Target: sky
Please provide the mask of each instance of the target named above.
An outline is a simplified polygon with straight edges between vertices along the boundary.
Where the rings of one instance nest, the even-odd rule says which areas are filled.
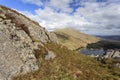
[[[36,21],[42,26],[46,28],[47,30],[52,31],[57,29],[68,28],[73,28],[78,30],[82,32],[87,34],[98,35],[120,35],[120,0],[0,0],[0,5],[3,5],[16,10],[32,19]]]

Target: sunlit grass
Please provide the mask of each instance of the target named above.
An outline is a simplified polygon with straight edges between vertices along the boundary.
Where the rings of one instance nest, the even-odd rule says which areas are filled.
[[[111,69],[107,67],[110,65],[111,61],[105,61],[109,63],[108,64],[103,66],[102,67],[103,63],[96,61],[94,58],[88,57],[82,54],[80,54],[74,51],[69,50],[65,47],[61,47],[60,45],[50,44],[46,44],[45,47],[43,47],[39,46],[40,49],[39,50],[35,50],[35,55],[37,58],[39,66],[40,69],[37,71],[23,75],[16,77],[12,80],[118,80],[120,77],[119,69],[115,68]],[[44,58],[45,54],[47,53],[48,49],[54,52],[56,56],[53,60],[49,60],[47,62]]]

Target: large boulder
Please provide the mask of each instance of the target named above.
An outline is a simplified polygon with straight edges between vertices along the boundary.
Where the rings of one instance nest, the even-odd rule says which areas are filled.
[[[34,50],[38,48],[38,45],[42,45],[43,47],[43,43],[51,42],[58,43],[57,37],[55,37],[55,34],[50,33],[39,25],[38,23],[33,21],[21,14],[15,11],[10,9],[3,6],[0,6],[0,80],[11,80],[11,77],[16,76],[22,74],[24,74],[28,72],[38,70],[39,68],[37,62],[37,60],[34,54]]]

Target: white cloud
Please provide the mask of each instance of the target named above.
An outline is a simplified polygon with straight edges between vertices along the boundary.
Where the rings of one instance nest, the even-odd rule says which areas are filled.
[[[120,34],[120,28],[119,24],[120,26],[120,20],[119,22],[120,18],[120,5],[116,3],[113,3],[109,5],[103,6],[105,7],[100,7],[101,4],[95,3],[91,6],[91,3],[88,3],[86,7],[82,9],[83,8],[79,8],[75,14],[76,15],[83,15],[88,20],[92,23],[93,23],[92,27],[90,24],[89,27],[90,27],[89,30],[92,30],[93,28],[97,30],[94,31],[97,31],[101,34],[102,31],[103,33],[103,34],[107,34],[105,33],[110,31],[112,33],[110,34],[115,34],[114,31],[117,31],[117,32],[115,33]],[[107,32],[103,32],[103,29],[105,31]],[[113,31],[110,30],[111,28]]]
[[[58,0],[60,1],[56,0],[51,0],[48,5],[48,6],[57,10],[61,10],[63,12],[68,12],[66,13],[72,12],[72,10],[69,6],[69,3],[73,1],[71,0]]]
[[[23,2],[33,4],[40,6],[44,4],[39,0],[22,0]]]
[[[18,11],[21,13],[25,15],[33,20],[37,21],[37,22],[41,23],[41,19],[37,16],[39,15],[33,15],[31,12],[27,11]]]
[[[78,7],[80,8],[76,9],[76,13],[75,11],[73,15],[69,14],[70,13],[73,11],[73,8],[70,8],[68,4],[72,2],[72,0],[52,0],[49,2],[47,2],[44,4],[45,8],[43,9],[38,8],[40,9],[35,10],[36,15],[34,15],[28,12],[22,12],[31,18],[37,21],[43,26],[49,30],[53,30],[66,27],[70,27],[74,28],[79,29],[79,30],[89,34],[95,34],[100,35],[98,34],[105,35],[119,35],[120,33],[120,3],[115,3],[119,0],[107,0],[107,2],[103,2],[99,3],[95,1],[97,0],[82,0],[79,2],[79,0],[77,1],[80,3],[74,4],[77,5],[81,5],[85,7]],[[60,10],[60,12],[56,12],[59,10]],[[37,0],[39,1],[41,0]]]
[[[84,18],[85,17],[80,17],[76,15],[77,16],[72,16],[65,13],[59,13],[55,12],[50,8],[46,7],[48,8],[43,9],[45,10],[38,9],[40,10],[36,10],[37,15],[46,23],[42,24],[47,28],[49,29],[52,28],[56,28],[54,29],[58,28],[69,27],[73,27],[74,25],[74,27],[86,25],[90,24],[87,22],[86,21]]]

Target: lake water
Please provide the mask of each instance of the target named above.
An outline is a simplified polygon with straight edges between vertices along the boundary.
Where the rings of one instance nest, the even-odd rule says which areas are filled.
[[[104,50],[94,49],[96,50],[87,49],[83,49],[79,51],[81,52],[79,53],[82,53],[88,55],[103,55],[105,53]]]

